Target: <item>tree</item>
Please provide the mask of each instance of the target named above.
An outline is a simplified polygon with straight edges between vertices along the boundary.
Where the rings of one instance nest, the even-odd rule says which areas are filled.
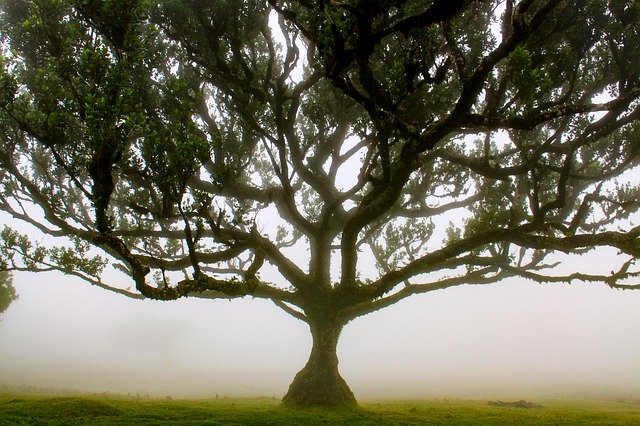
[[[640,4],[627,0],[375,1],[192,0],[188,1],[5,0],[1,1],[2,71],[0,75],[1,167],[0,208],[16,220],[30,224],[39,233],[62,239],[60,244],[44,245],[8,226],[2,232],[0,252],[3,270],[58,270],[131,298],[264,298],[308,325],[314,341],[308,362],[294,379],[283,401],[301,405],[355,403],[354,396],[338,371],[337,342],[345,323],[416,294],[462,285],[495,283],[514,276],[552,283],[569,282],[604,283],[616,289],[637,289],[640,227],[632,223],[638,212],[640,189],[636,176],[640,150]],[[559,269],[558,253],[575,257],[600,246],[618,250],[617,265],[601,265],[600,272]],[[130,277],[136,290],[105,282],[103,270],[110,263]],[[272,266],[279,274],[278,281],[262,278]],[[304,262],[292,253],[307,249]]]
[[[15,290],[12,284],[12,278],[11,274],[5,271],[0,271],[0,314],[4,313],[9,306],[17,297]]]

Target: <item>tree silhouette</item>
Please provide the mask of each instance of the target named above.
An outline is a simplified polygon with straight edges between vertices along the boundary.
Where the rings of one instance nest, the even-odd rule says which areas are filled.
[[[12,278],[11,274],[5,271],[0,271],[0,314],[4,313],[9,306],[17,297],[15,290],[12,284]]]
[[[336,347],[341,330],[347,322],[413,295],[465,284],[489,284],[514,276],[552,283],[579,281],[601,283],[620,289],[637,289],[640,226],[632,224],[639,207],[637,168],[640,158],[640,7],[636,1],[574,0],[434,1],[370,0],[319,1],[143,0],[112,1],[6,0],[1,1],[0,142],[0,209],[41,233],[62,239],[59,245],[44,245],[8,226],[1,232],[1,269],[36,271],[58,270],[128,297],[170,300],[185,297],[266,299],[309,326],[314,340],[308,363],[297,375],[283,401],[303,405],[354,403],[355,397],[339,373]],[[617,265],[602,265],[598,273],[558,268],[557,252],[575,257],[598,246],[618,249]],[[105,281],[103,270],[110,263],[130,277],[136,289]],[[271,282],[261,277],[270,266],[280,274]]]

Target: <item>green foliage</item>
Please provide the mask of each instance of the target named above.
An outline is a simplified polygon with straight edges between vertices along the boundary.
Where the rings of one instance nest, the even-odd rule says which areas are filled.
[[[3,209],[19,219],[23,203],[40,205],[53,233],[92,241],[91,232],[110,233],[129,245],[115,257],[142,256],[146,265],[154,255],[177,267],[198,258],[188,256],[184,238],[206,254],[238,244],[251,253],[263,247],[249,234],[261,210],[276,209],[286,223],[264,237],[280,243],[296,241],[309,245],[319,241],[316,232],[336,240],[342,235],[367,235],[351,239],[358,247],[334,246],[355,258],[369,242],[388,264],[385,270],[397,269],[437,248],[430,238],[437,219],[451,212],[469,218],[463,228],[450,227],[443,239],[445,245],[492,230],[514,228],[534,219],[566,231],[572,227],[571,211],[589,198],[594,187],[638,163],[637,89],[640,82],[637,24],[639,7],[632,1],[534,3],[501,17],[495,2],[420,2],[416,1],[342,2],[187,1],[3,0],[0,24],[2,51],[0,78],[1,161],[8,166],[2,172]],[[92,277],[101,270],[85,246],[51,252],[15,243],[13,251],[29,255],[22,266],[31,268],[48,260],[68,271],[76,266]],[[598,98],[621,96],[618,103],[602,106]],[[600,210],[616,208],[599,198]],[[576,220],[585,231],[598,226]],[[470,249],[487,252],[487,246]]]
[[[6,311],[10,304],[18,298],[15,289],[12,284],[12,276],[10,272],[0,270],[0,314]]]
[[[640,15],[634,2],[561,2],[544,8],[534,1],[522,15],[500,16],[494,2],[379,1],[365,6],[360,2],[176,1],[4,0],[1,4],[0,119],[3,125],[0,160],[19,169],[2,171],[3,209],[18,218],[23,203],[39,204],[55,235],[73,234],[71,246],[45,249],[23,236],[5,235],[4,260],[29,270],[40,265],[97,278],[104,265],[85,244],[92,244],[92,232],[113,234],[127,249],[116,250],[119,261],[131,255],[180,270],[198,258],[189,249],[208,255],[234,247],[254,254],[264,246],[251,234],[262,211],[279,211],[282,220],[265,237],[279,245],[316,243],[319,233],[336,242],[343,235],[358,235],[354,247],[331,245],[354,264],[367,244],[376,255],[381,275],[398,269],[438,248],[432,234],[444,216],[444,247],[496,229],[512,229],[532,221],[551,222],[550,228],[567,233],[607,228],[596,220],[572,220],[571,211],[592,198],[599,206],[584,206],[587,212],[612,212],[620,219],[630,218],[633,211],[588,192],[638,161],[638,127],[631,110],[639,80],[636,21]],[[617,109],[588,104],[600,96],[627,96]],[[225,261],[242,266],[251,255],[244,254]],[[467,251],[489,254],[491,243]],[[470,218],[463,224],[449,219],[449,213]],[[563,187],[566,200],[555,200]],[[609,117],[600,121],[594,110]],[[270,261],[284,258],[271,252]]]
[[[51,261],[55,264],[63,271],[79,271],[85,273],[90,276],[99,277],[106,265],[106,261],[100,256],[89,256],[90,244],[79,239],[73,239],[73,247],[54,247],[48,250],[48,254]]]
[[[483,189],[485,196],[482,201],[478,202],[471,210],[472,217],[466,221],[464,235],[467,237],[498,228],[508,226],[511,216],[511,210],[509,205],[503,201],[506,194],[514,193],[514,188],[509,182],[499,181],[488,181]]]
[[[454,244],[462,239],[462,230],[457,225],[450,221],[445,233],[445,237],[444,244],[449,245]]]
[[[47,247],[38,243],[34,243],[30,237],[5,226],[0,234],[0,266],[18,270],[49,270],[53,267],[67,273],[78,273],[99,279],[107,262],[102,256],[91,254],[91,245],[87,242],[77,238],[72,238],[72,246]]]
[[[508,71],[523,103],[529,109],[538,104],[542,100],[546,99],[546,96],[553,87],[553,82],[548,71],[544,67],[534,67],[532,53],[523,45],[519,45],[512,53],[508,65]]]
[[[0,107],[4,107],[9,104],[13,101],[17,92],[18,86],[14,76],[11,75],[7,70],[6,60],[2,57],[0,57]]]

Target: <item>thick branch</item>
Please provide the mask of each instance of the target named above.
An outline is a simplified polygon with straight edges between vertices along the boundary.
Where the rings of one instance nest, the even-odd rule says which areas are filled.
[[[446,262],[463,254],[490,244],[509,243],[532,249],[554,250],[567,253],[571,253],[579,249],[606,246],[618,248],[625,253],[636,258],[640,257],[640,245],[638,240],[640,233],[640,226],[632,229],[628,232],[615,232],[611,231],[594,234],[582,234],[559,238],[555,237],[535,235],[531,234],[530,225],[524,225],[513,229],[496,229],[475,235],[450,244],[443,248],[427,254],[399,269],[388,273],[372,284],[364,291],[372,298],[380,297],[411,277],[445,266]]]

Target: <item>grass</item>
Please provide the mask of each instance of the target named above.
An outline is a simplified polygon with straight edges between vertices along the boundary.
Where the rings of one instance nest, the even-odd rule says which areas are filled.
[[[542,407],[528,408],[490,405],[487,400],[443,400],[363,401],[358,409],[301,409],[282,406],[277,399],[268,398],[196,400],[133,400],[122,397],[84,396],[43,396],[8,394],[0,394],[0,425],[60,424],[200,424],[223,425],[278,425],[285,424],[308,425],[331,424],[375,425],[401,425],[424,424],[451,425],[619,425],[640,424],[640,400],[535,400]]]

